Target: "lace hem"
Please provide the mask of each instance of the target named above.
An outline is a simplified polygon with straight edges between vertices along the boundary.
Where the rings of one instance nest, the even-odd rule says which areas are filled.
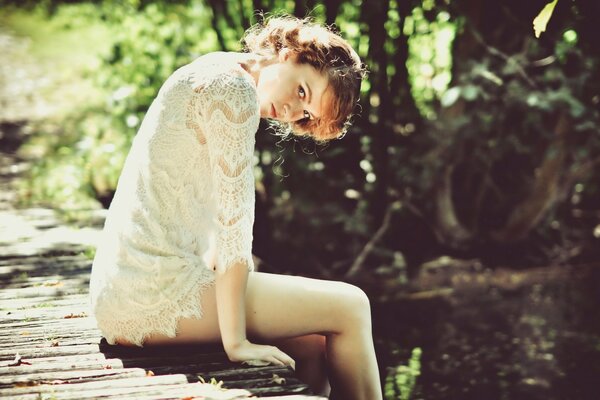
[[[209,282],[198,281],[187,293],[179,299],[172,301],[167,305],[154,312],[141,315],[136,314],[136,310],[132,310],[130,319],[117,319],[109,313],[105,316],[97,312],[95,316],[98,327],[109,344],[114,345],[117,339],[122,339],[142,348],[146,338],[152,334],[162,334],[172,338],[176,336],[178,323],[181,318],[202,318],[203,313],[202,306],[202,297],[204,290],[214,284],[214,280]]]

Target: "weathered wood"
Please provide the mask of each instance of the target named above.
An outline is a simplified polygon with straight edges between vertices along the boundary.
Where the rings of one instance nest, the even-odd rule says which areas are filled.
[[[61,340],[75,339],[80,338],[84,340],[97,337],[97,333],[93,332],[70,332],[54,333],[45,335],[41,333],[37,335],[31,335],[25,329],[23,332],[12,337],[12,342],[4,342],[0,343],[0,349],[8,349],[12,348],[16,349],[26,347],[51,345],[55,342],[60,343]]]
[[[79,315],[83,313],[89,316],[91,313],[89,307],[81,304],[56,306],[56,305],[49,303],[37,303],[37,305],[33,307],[27,307],[21,306],[17,308],[7,309],[6,307],[7,303],[2,301],[3,309],[0,313],[2,320],[0,320],[0,324],[5,324],[19,322],[25,324],[45,321],[58,320],[63,320],[68,315]]]
[[[23,353],[27,354],[29,352],[33,357],[38,351],[43,352],[47,349],[54,347],[59,347],[66,348],[71,345],[75,344],[92,345],[97,345],[98,339],[96,338],[77,340],[79,338],[70,339],[70,344],[65,340],[61,339],[53,340],[37,340],[35,341],[18,343],[11,347],[8,343],[0,346],[0,351],[8,357],[12,354],[17,353]],[[64,354],[78,354],[78,352],[70,353],[67,349]],[[4,360],[5,356],[1,359]]]
[[[85,292],[86,288],[81,288],[83,294],[73,294],[61,296],[42,296],[25,298],[9,299],[2,300],[1,305],[3,311],[9,312],[13,310],[23,310],[39,308],[47,308],[73,306],[83,307],[87,308],[88,296]]]
[[[0,376],[25,374],[41,372],[62,371],[72,369],[84,369],[88,370],[93,369],[112,369],[123,368],[123,363],[117,359],[108,359],[104,360],[100,359],[96,360],[89,360],[78,358],[67,361],[56,360],[56,362],[40,363],[35,363],[8,367],[0,367]]]
[[[7,247],[0,247],[0,367],[0,397],[19,400],[40,399],[93,399],[100,398],[129,399],[200,398],[208,400],[258,398],[276,396],[283,399],[324,399],[310,394],[308,387],[298,380],[292,368],[276,366],[253,367],[229,361],[221,344],[151,347],[140,348],[108,345],[97,328],[89,307],[88,285],[91,261],[80,255],[76,247],[55,251],[40,250],[44,247],[15,244]],[[37,226],[44,227],[44,221],[37,221]]]
[[[73,355],[85,355],[99,352],[99,348],[98,344],[78,344],[81,342],[73,341],[71,344],[63,345],[59,341],[59,346],[52,346],[51,342],[47,347],[30,347],[18,349],[11,348],[9,349],[0,349],[0,366],[6,361],[13,360],[15,355],[17,352],[25,359],[38,358]]]
[[[7,388],[16,386],[48,384],[62,384],[87,382],[91,381],[116,379],[128,377],[143,377],[147,375],[147,371],[140,368],[130,368],[126,369],[75,370],[59,371],[40,373],[22,374],[14,376],[0,376],[0,388]]]
[[[88,398],[111,397],[118,398],[135,395],[144,398],[177,398],[198,396],[204,399],[236,399],[249,397],[251,393],[243,389],[239,389],[232,393],[220,393],[219,389],[210,384],[192,383],[187,383],[184,377],[170,376],[154,377],[124,379],[107,382],[93,382],[78,384],[54,385],[44,385],[6,390],[9,396],[15,396],[33,393],[49,394],[58,399],[71,399],[75,400]]]
[[[58,298],[74,294],[80,294],[81,290],[80,284],[73,287],[66,286],[52,287],[38,286],[21,288],[11,289],[4,289],[0,294],[0,301],[13,299],[36,298],[42,296]]]

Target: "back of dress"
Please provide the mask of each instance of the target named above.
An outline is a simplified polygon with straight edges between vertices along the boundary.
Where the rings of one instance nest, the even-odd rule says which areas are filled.
[[[92,269],[90,288],[92,308],[100,329],[111,344],[119,337],[141,346],[146,335],[157,333],[174,336],[178,318],[201,317],[201,294],[203,288],[214,283],[215,270],[223,271],[236,263],[243,263],[253,270],[251,251],[254,216],[254,187],[253,160],[255,136],[259,120],[259,110],[254,79],[238,64],[239,53],[211,53],[179,69],[168,78],[150,107],[134,140],[120,177],[115,196],[109,210],[101,242],[98,246]]]

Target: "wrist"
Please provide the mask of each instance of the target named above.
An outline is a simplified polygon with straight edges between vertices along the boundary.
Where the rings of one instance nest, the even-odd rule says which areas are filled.
[[[249,343],[249,341],[245,338],[241,338],[237,340],[223,340],[223,344],[224,348],[227,353],[236,351],[238,349],[244,345]]]

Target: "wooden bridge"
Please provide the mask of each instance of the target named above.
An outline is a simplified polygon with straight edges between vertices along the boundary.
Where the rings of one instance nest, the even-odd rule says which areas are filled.
[[[0,141],[0,398],[29,399],[88,399],[92,398],[141,399],[241,399],[249,398],[324,399],[310,394],[308,387],[296,378],[291,368],[274,366],[253,367],[229,362],[221,346],[176,346],[142,349],[108,345],[96,328],[88,307],[88,285],[95,237],[99,233],[103,218],[102,211],[91,212],[86,224],[79,227],[67,226],[57,218],[56,211],[49,209],[19,209],[14,207],[16,199],[12,184],[27,164],[4,152]]]

